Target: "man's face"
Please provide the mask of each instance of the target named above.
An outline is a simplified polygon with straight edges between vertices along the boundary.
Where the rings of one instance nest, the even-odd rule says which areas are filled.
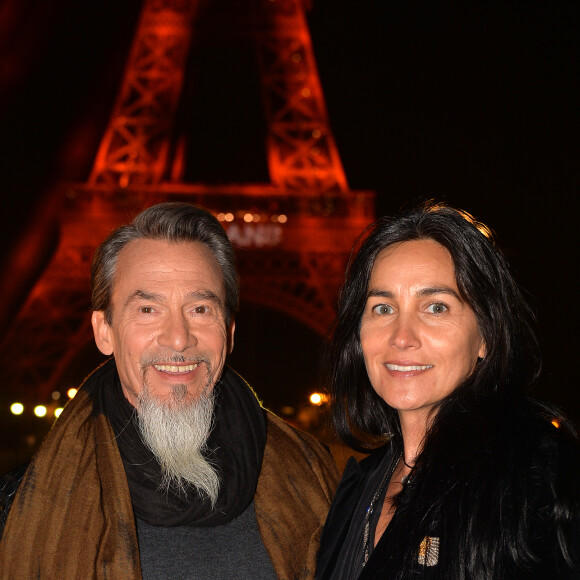
[[[106,355],[114,354],[124,394],[133,406],[138,407],[138,397],[146,383],[150,395],[163,403],[186,403],[196,399],[203,390],[213,388],[222,371],[226,356],[233,346],[234,323],[226,327],[225,294],[220,268],[211,251],[201,242],[170,242],[159,240],[138,239],[128,243],[119,254],[112,291],[112,323],[108,324],[102,311],[93,311],[92,320],[97,347]]]

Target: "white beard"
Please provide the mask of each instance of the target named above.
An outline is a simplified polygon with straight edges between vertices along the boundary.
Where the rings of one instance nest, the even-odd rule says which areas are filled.
[[[145,444],[157,458],[162,470],[162,482],[160,489],[166,492],[173,488],[186,494],[187,484],[194,486],[202,497],[207,496],[214,508],[220,489],[220,482],[216,467],[202,454],[207,450],[207,441],[213,425],[214,393],[210,383],[196,400],[187,400],[187,388],[183,385],[176,385],[167,401],[162,402],[151,395],[145,380],[143,389],[139,396],[138,423]]]

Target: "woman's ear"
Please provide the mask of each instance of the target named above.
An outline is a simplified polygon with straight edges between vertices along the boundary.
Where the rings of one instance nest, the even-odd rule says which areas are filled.
[[[484,359],[486,355],[486,345],[484,340],[482,338],[480,348],[478,354],[478,358],[480,359]]]
[[[104,311],[93,311],[91,319],[94,334],[95,342],[98,348],[104,355],[108,356],[114,353],[114,346],[112,330],[106,319]]]

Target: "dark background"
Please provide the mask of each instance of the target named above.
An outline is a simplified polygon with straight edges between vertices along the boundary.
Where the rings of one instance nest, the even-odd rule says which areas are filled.
[[[392,2],[385,0],[314,0],[308,16],[315,53],[332,126],[351,189],[375,190],[377,215],[391,213],[418,200],[433,197],[469,211],[492,228],[538,314],[539,333],[546,360],[538,397],[559,403],[574,420],[580,421],[576,366],[578,306],[576,221],[578,186],[578,32],[580,4],[576,1],[478,3],[474,2]],[[117,92],[140,3],[135,0],[86,2],[67,0],[0,0],[0,181],[3,215],[1,234],[2,257],[12,250],[44,190],[54,180],[85,180]],[[220,176],[254,179],[264,170],[263,151],[253,150],[261,141],[262,122],[250,123],[260,110],[252,67],[239,62],[249,50],[199,55],[197,94],[191,117],[182,122],[198,123],[194,151],[204,155],[197,179]],[[279,392],[288,393],[288,379],[300,393],[316,386],[316,362],[321,339],[291,319],[245,304],[238,320],[235,362],[268,404],[279,404]]]

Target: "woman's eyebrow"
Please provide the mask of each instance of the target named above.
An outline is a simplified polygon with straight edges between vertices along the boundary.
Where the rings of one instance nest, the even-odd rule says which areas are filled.
[[[446,286],[437,286],[433,287],[427,287],[419,289],[415,294],[421,297],[426,297],[438,294],[447,294],[451,295],[461,302],[462,300],[458,293],[453,288]],[[376,297],[393,298],[394,294],[390,291],[386,290],[370,289],[367,294],[367,298]]]
[[[461,302],[462,300],[458,293],[452,288],[447,286],[438,286],[436,287],[429,287],[421,288],[417,293],[418,296],[425,297],[431,296],[437,294],[447,294],[451,295]]]
[[[393,298],[394,294],[390,291],[384,290],[370,289],[367,294],[367,299],[371,297],[376,297]]]

